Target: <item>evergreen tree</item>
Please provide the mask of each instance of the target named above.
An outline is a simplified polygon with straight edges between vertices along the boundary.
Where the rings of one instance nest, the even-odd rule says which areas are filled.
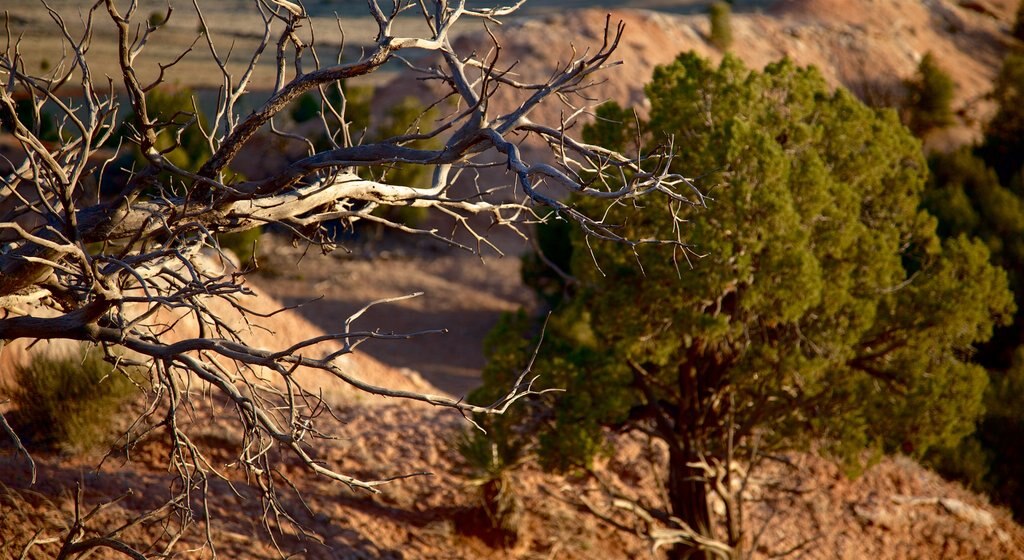
[[[1024,195],[1002,185],[996,173],[968,148],[962,148],[952,153],[935,155],[931,158],[930,165],[932,172],[923,200],[924,207],[938,219],[940,236],[947,238],[965,235],[979,239],[989,247],[993,262],[1007,271],[1011,288],[1016,295],[1018,308],[1016,324],[1022,324],[1024,305]],[[997,337],[986,346],[979,357],[982,364],[991,369],[1005,370],[1010,367],[1016,347],[1024,343],[1024,335],[1016,325],[997,331]]]
[[[998,107],[996,115],[987,125],[983,144],[979,149],[980,156],[996,171],[1002,184],[1012,186],[1020,194],[1024,194],[1024,181],[1021,176],[1024,166],[1024,120],[1024,53],[1011,53],[1006,58],[994,85],[992,96]]]
[[[989,492],[995,501],[1010,506],[1018,518],[1024,517],[1024,460],[1019,443],[1024,436],[1024,320],[1024,188],[1021,171],[1024,159],[1024,56],[1011,54],[1007,58],[995,84],[992,96],[998,104],[997,114],[987,126],[983,144],[974,148],[964,148],[951,154],[938,154],[931,159],[932,176],[924,200],[925,207],[939,219],[939,233],[945,237],[968,235],[981,239],[990,249],[993,262],[1007,270],[1017,305],[1017,312],[1011,325],[996,330],[992,340],[980,347],[976,359],[987,368],[991,382],[985,397],[986,413],[973,437],[954,448],[937,450],[929,459],[943,473],[960,479],[978,490]]]
[[[994,323],[1005,322],[1014,308],[1003,271],[989,264],[985,244],[960,237],[940,243],[933,218],[918,208],[927,172],[919,144],[890,111],[874,112],[843,90],[831,92],[818,72],[783,61],[754,73],[728,55],[717,69],[688,53],[656,71],[647,92],[652,104],[647,148],[671,135],[686,142],[673,161],[675,171],[702,175],[701,186],[713,196],[707,208],[676,207],[688,220],[685,238],[703,257],[688,267],[679,249],[668,253],[655,247],[588,243],[574,235],[569,266],[578,281],[573,294],[556,307],[533,370],[546,385],[566,389],[515,416],[496,420],[495,433],[538,443],[538,457],[550,468],[582,466],[608,445],[604,427],[641,430],[664,441],[669,454],[668,510],[703,537],[716,536],[708,499],[713,483],[703,465],[727,465],[731,458],[755,462],[758,454],[823,441],[829,451],[855,465],[863,449],[900,450],[918,456],[935,445],[953,445],[972,431],[981,411],[986,372],[968,361],[973,345],[990,337]],[[523,320],[508,320],[494,338],[480,401],[495,396],[527,362],[530,346]],[[633,239],[670,237],[673,223],[666,208],[617,207],[610,216]],[[727,505],[725,543],[739,548],[743,530],[738,501]],[[609,127],[591,127],[589,140],[613,145],[624,137],[604,137]],[[732,470],[719,470],[728,488]]]
[[[904,105],[907,125],[916,135],[921,136],[934,129],[942,128],[951,125],[954,121],[951,105],[953,100],[955,84],[950,76],[938,66],[933,55],[929,52],[921,60],[914,78],[906,82],[907,95]]]
[[[710,40],[713,45],[720,50],[725,51],[731,46],[732,40],[731,17],[731,5],[723,1],[717,1],[712,3],[709,9],[710,23]]]

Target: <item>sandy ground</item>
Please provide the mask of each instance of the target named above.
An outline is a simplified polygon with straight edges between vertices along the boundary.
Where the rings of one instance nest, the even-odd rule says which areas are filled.
[[[414,369],[437,388],[460,397],[479,385],[479,373],[485,362],[481,341],[503,313],[536,305],[533,293],[520,283],[518,254],[527,247],[524,241],[509,232],[497,232],[490,236],[507,255],[503,257],[488,249],[482,258],[457,248],[424,239],[393,239],[391,235],[376,241],[362,241],[350,246],[351,254],[342,249],[324,256],[316,248],[294,247],[281,237],[267,236],[261,242],[261,264],[265,272],[253,276],[251,281],[269,292],[285,305],[305,304],[295,311],[326,332],[341,330],[344,319],[372,301],[422,292],[419,297],[373,307],[353,324],[363,328],[397,333],[448,330],[441,334],[426,334],[396,341],[368,340],[359,350],[392,367]]]

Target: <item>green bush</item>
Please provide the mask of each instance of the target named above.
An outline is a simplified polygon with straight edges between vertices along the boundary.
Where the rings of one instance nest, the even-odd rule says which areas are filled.
[[[168,161],[181,168],[191,172],[196,172],[212,153],[202,130],[209,130],[208,122],[202,113],[196,113],[193,89],[167,87],[151,90],[146,95],[146,103],[150,117],[159,121],[156,148],[162,152],[175,148],[164,154]],[[136,157],[141,164],[146,161],[143,154],[137,153]]]
[[[167,22],[166,14],[162,12],[158,11],[152,11],[149,15],[147,19],[149,26],[150,27],[155,29],[161,26]]]
[[[319,99],[312,94],[307,92],[300,96],[292,105],[289,111],[289,115],[295,123],[302,123],[313,119],[320,113],[321,107]]]
[[[522,501],[516,489],[516,484],[512,472],[520,460],[521,448],[510,442],[511,438],[495,438],[478,431],[462,433],[456,443],[456,447],[466,462],[471,471],[471,484],[478,489],[480,505],[489,523],[490,530],[495,534],[498,545],[511,546],[518,540],[522,516]]]
[[[17,367],[13,380],[1,389],[16,409],[15,420],[31,442],[70,451],[84,451],[112,441],[114,437],[111,420],[136,388],[126,372],[105,361],[102,351],[93,348],[65,357],[39,356],[26,365]]]
[[[229,249],[238,257],[241,268],[244,269],[249,268],[253,263],[254,257],[256,253],[257,243],[262,234],[262,227],[257,227],[249,230],[222,234],[217,235],[218,243],[222,249]]]
[[[352,143],[380,141],[389,138],[426,132],[440,115],[436,107],[425,107],[416,97],[407,97],[389,109],[380,122],[371,122],[373,89],[365,87],[349,87],[342,82],[340,88],[332,86],[326,90],[326,102],[346,120]],[[417,188],[427,188],[431,181],[431,170],[428,166],[396,163],[377,165],[363,170],[361,174],[364,178]],[[375,210],[374,215],[397,224],[415,227],[426,219],[428,211],[423,207],[384,205]],[[290,107],[289,114],[294,122],[303,123],[318,117],[323,109],[324,98],[314,93],[306,93],[298,98]],[[439,149],[442,143],[436,138],[410,140],[403,145],[416,149]],[[318,148],[329,149],[324,137],[316,141]],[[377,236],[383,232],[383,227],[378,225],[375,229]],[[342,138],[335,138],[338,143],[342,143]]]
[[[303,123],[318,117],[324,108],[322,104],[324,100],[336,112],[342,115],[348,124],[354,140],[358,140],[367,130],[370,124],[371,105],[373,96],[373,88],[365,86],[350,87],[344,81],[339,84],[333,84],[326,88],[325,95],[326,99],[316,92],[307,92],[294,101],[289,108],[289,115],[295,123]]]
[[[416,134],[430,130],[440,111],[435,107],[425,108],[419,100],[413,97],[407,97],[390,109],[384,122],[374,133],[374,137],[381,140],[394,137]],[[425,188],[430,186],[431,178],[430,168],[422,165],[401,164],[377,165],[371,170],[371,174],[378,180],[394,184],[417,188]],[[415,228],[427,218],[427,209],[422,207],[386,205],[379,208],[374,214],[392,222]],[[441,142],[436,138],[414,140],[405,144],[409,148],[429,150],[440,148]]]
[[[907,94],[904,104],[904,121],[914,134],[920,137],[932,130],[942,128],[954,123],[954,115],[951,107],[955,88],[955,84],[950,76],[938,66],[933,55],[929,52],[921,60],[914,78],[906,82]]]
[[[990,97],[998,107],[996,115],[986,126],[984,140],[978,151],[980,156],[995,170],[1002,184],[1017,189],[1019,193],[1024,193],[1024,53],[1012,53],[1007,56],[997,77]]]
[[[984,398],[985,414],[973,436],[954,447],[938,449],[927,457],[929,463],[945,476],[959,479],[976,490],[988,492],[995,502],[1011,507],[1019,520],[1024,518],[1024,456],[1019,443],[1024,435],[1024,279],[1024,183],[1021,171],[1024,156],[1024,55],[1012,53],[1005,60],[990,97],[997,105],[997,115],[984,127],[985,137],[981,145],[965,147],[951,153],[933,155],[930,162],[931,175],[922,204],[938,221],[938,232],[946,239],[969,235],[984,242],[991,252],[991,262],[1006,270],[1017,308],[1012,324],[996,330],[991,341],[978,346],[972,359],[987,369],[990,381]]]
[[[717,1],[712,4],[709,9],[711,27],[710,38],[710,42],[717,48],[724,51],[730,47],[732,42],[731,19],[731,7],[729,3],[722,1]]]
[[[53,115],[45,112],[37,112],[31,100],[22,99],[15,102],[15,117],[31,132],[38,138],[44,141],[55,142],[60,140],[60,132],[58,124]],[[0,130],[12,134],[16,128],[15,123],[11,121],[9,116],[4,113],[0,113]]]

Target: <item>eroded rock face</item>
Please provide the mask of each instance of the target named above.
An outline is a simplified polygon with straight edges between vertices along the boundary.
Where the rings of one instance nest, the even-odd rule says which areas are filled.
[[[945,0],[780,0],[765,12],[737,12],[732,14],[733,42],[730,51],[754,69],[787,56],[802,65],[815,65],[831,84],[844,86],[860,96],[891,96],[897,94],[902,80],[912,76],[923,54],[931,51],[957,84],[953,109],[962,114],[962,123],[943,133],[945,143],[964,143],[977,137],[979,124],[989,117],[993,108],[981,98],[989,90],[1007,48],[1006,32],[1017,7],[1011,0],[991,0],[968,3]],[[543,81],[557,65],[579,56],[600,46],[607,15],[613,27],[619,20],[625,24],[625,31],[615,58],[623,64],[607,69],[586,95],[595,100],[612,100],[645,111],[643,88],[656,65],[668,63],[680,52],[691,50],[717,61],[723,54],[708,43],[709,25],[706,15],[679,15],[622,9],[607,11],[597,9],[573,11],[513,23],[491,30],[501,47],[496,68],[512,68],[519,81]],[[406,75],[379,91],[379,99],[396,101],[415,91],[425,101],[435,99],[438,92]],[[524,93],[501,87],[490,101],[490,114],[495,115],[513,109],[525,99]],[[536,122],[557,122],[572,110],[552,99],[533,113]],[[485,33],[471,33],[458,38],[458,48],[486,52],[495,46]],[[566,38],[553,44],[551,37]]]

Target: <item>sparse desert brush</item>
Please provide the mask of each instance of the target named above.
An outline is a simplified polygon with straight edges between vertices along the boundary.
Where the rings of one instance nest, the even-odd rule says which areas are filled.
[[[257,227],[252,229],[243,231],[217,235],[218,242],[222,249],[230,249],[238,258],[241,268],[246,269],[252,265],[257,254],[258,242],[263,232],[262,227]]]
[[[494,532],[496,543],[502,546],[512,546],[518,540],[523,510],[522,499],[513,476],[513,469],[521,463],[521,450],[518,446],[509,444],[507,439],[500,439],[476,431],[462,433],[454,444],[470,469],[470,484],[478,489],[479,503],[489,522],[489,529]]]
[[[952,106],[956,85],[950,75],[939,66],[934,55],[929,52],[921,60],[914,78],[906,82],[907,97],[904,103],[905,120],[907,125],[917,136],[922,137],[929,131],[949,126],[955,122]]]
[[[731,17],[731,7],[729,3],[724,1],[717,1],[712,4],[709,9],[711,29],[710,32],[710,42],[718,49],[724,51],[730,47],[732,42]]]
[[[4,397],[10,399],[16,411],[16,422],[20,424],[32,443],[74,452],[86,451],[113,440],[112,421],[127,399],[137,389],[126,371],[104,360],[103,352],[96,348],[84,348],[79,352],[64,356],[38,356],[27,364],[17,367],[12,378],[0,390]]]

